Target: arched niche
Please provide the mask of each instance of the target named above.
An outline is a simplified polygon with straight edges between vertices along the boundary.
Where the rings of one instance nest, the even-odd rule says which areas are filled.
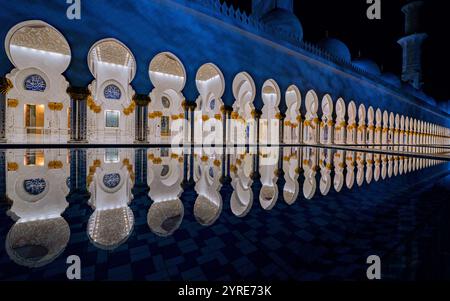
[[[348,111],[347,140],[347,144],[355,144],[356,142],[356,135],[357,127],[356,122],[357,112],[356,105],[354,101],[350,101],[348,105]]]
[[[89,69],[92,75],[98,80],[103,79],[118,78],[118,80],[125,85],[131,83],[135,76],[136,72],[136,61],[132,52],[125,44],[118,40],[113,38],[106,38],[98,41],[90,48],[87,59]]]
[[[394,122],[395,126],[394,135],[394,139],[393,143],[396,145],[400,144],[399,143],[400,137],[400,115],[398,114],[395,115],[395,120]],[[398,150],[398,147],[395,149]]]
[[[196,136],[196,143],[201,144],[222,144],[223,136],[223,113],[224,105],[222,98],[225,87],[225,82],[223,74],[217,66],[211,63],[208,63],[201,66],[198,70],[196,76],[196,85],[200,95],[199,96],[196,101],[196,115],[194,127],[195,127],[194,132]]]
[[[221,101],[224,92],[225,86],[225,82],[224,77],[221,71],[217,66],[212,63],[206,63],[199,68],[196,75],[196,83],[197,89],[200,93],[201,103],[199,101],[197,104],[197,108],[203,111],[214,111],[220,110],[222,104],[224,103],[211,104],[211,100],[217,100]]]
[[[346,108],[345,101],[341,98],[339,98],[336,102],[336,118],[335,129],[334,138],[335,144],[345,144],[346,128],[346,120],[345,122]]]
[[[375,118],[376,124],[377,126],[381,126],[383,121],[383,115],[382,111],[378,108],[376,111]]]
[[[301,93],[297,86],[291,84],[286,91],[285,98],[287,108],[284,129],[284,143],[299,143],[301,138],[302,127],[301,118],[301,114],[300,110],[301,106]]]
[[[389,114],[387,110],[384,110],[383,113],[382,118],[383,128],[388,128],[389,126]]]
[[[418,123],[417,119],[413,119],[413,122],[410,121],[410,125],[412,128],[411,132],[413,136],[412,139],[413,144],[414,146],[417,145],[418,141],[417,133],[418,131]],[[416,153],[417,149],[415,146],[413,149],[414,153],[415,151]]]
[[[36,20],[30,20],[18,24],[10,29],[5,39],[5,48],[8,58],[15,67],[21,70],[29,68],[37,68],[46,73],[54,73],[61,74],[66,70],[70,63],[71,59],[71,52],[69,44],[63,35],[55,28],[44,21]]]
[[[262,115],[260,121],[260,137],[259,141],[263,144],[278,144],[280,140],[279,134],[280,130],[279,131],[280,123],[279,125],[280,116],[279,105],[281,98],[281,92],[279,87],[277,83],[273,79],[269,79],[264,82],[262,89],[261,95],[263,102]]]
[[[410,143],[409,140],[409,133],[410,129],[409,120],[409,116],[406,116],[405,119],[405,126],[404,131],[405,129],[404,136],[404,144],[406,144],[406,145]],[[406,151],[407,151],[407,148],[403,149]]]
[[[367,143],[366,138],[366,133],[367,129],[366,124],[366,109],[364,105],[365,104],[360,104],[358,108],[358,120],[357,139],[357,144],[362,145],[366,144]]]
[[[395,116],[393,112],[390,112],[389,115],[388,129],[387,136],[387,143],[388,145],[392,145],[394,141],[394,137],[395,121]],[[388,148],[391,149],[391,148],[392,147]]]
[[[322,111],[322,122],[320,128],[320,140],[321,144],[332,144],[333,142],[332,132],[333,130],[333,102],[331,96],[327,93],[322,99],[321,107]]]
[[[69,97],[66,92],[68,84],[63,74],[71,62],[71,50],[64,36],[54,27],[40,20],[30,20],[18,24],[9,30],[5,39],[5,48],[8,58],[15,67],[6,77],[13,87],[8,91],[6,98],[11,100],[15,104],[6,106],[6,137],[9,142],[34,143],[58,143],[67,142],[69,138]]]
[[[169,142],[174,138],[179,137],[184,137],[183,133],[184,121],[184,110],[182,106],[185,99],[182,92],[186,82],[186,71],[181,61],[173,54],[169,52],[163,52],[156,55],[151,61],[149,67],[149,76],[154,88],[150,94],[151,101],[149,105],[149,133],[156,143]]]
[[[395,116],[393,112],[390,112],[389,115],[389,127],[390,129],[394,129],[395,127]]]
[[[405,129],[406,127],[406,120],[404,115],[401,115],[400,120],[400,126],[399,131],[400,129],[399,136],[399,144],[401,145],[399,148],[400,151],[404,151],[404,144],[407,144],[407,138]]]
[[[319,102],[317,94],[314,90],[309,90],[306,95],[305,98],[306,113],[304,125],[304,132],[303,137],[304,143],[309,144],[316,144],[319,140],[319,127],[320,125],[318,115],[317,113],[319,108]]]
[[[380,109],[379,108],[376,110],[375,117],[376,126],[375,131],[375,137],[374,139],[376,144],[378,145],[382,143],[382,129],[383,131],[382,125],[383,119],[383,115]]]
[[[405,116],[401,115],[400,118],[400,124],[398,138],[398,144],[401,144],[398,148],[399,152],[403,152],[407,149],[403,146],[408,142],[408,138],[406,135],[405,129],[405,125],[406,119],[405,121]],[[401,176],[405,171],[404,163],[405,159],[401,154],[399,157],[398,167],[398,171]]]
[[[168,52],[163,52],[156,55],[151,61],[149,67],[149,73],[150,79],[154,87],[162,91],[171,89],[178,92],[182,91],[185,85],[186,81],[186,71],[182,63],[179,58],[172,53]]]
[[[235,77],[232,84],[232,89],[235,100],[233,107],[232,120],[229,122],[227,132],[227,140],[229,143],[242,144],[252,144],[256,143],[256,131],[257,127],[254,118],[255,110],[254,103],[253,103],[256,96],[256,88],[253,78],[246,72],[240,72]],[[242,133],[246,133],[243,137]]]
[[[374,144],[374,138],[375,130],[374,121],[375,117],[374,110],[372,106],[369,106],[368,110],[367,111],[367,122],[366,139],[366,143],[370,144]]]
[[[134,135],[130,134],[134,131],[135,123],[134,111],[136,106],[132,99],[135,92],[130,84],[136,73],[136,62],[134,56],[128,47],[118,40],[112,38],[108,38],[97,41],[90,49],[87,59],[89,69],[91,73],[95,78],[89,86],[91,96],[88,100],[87,104],[88,108],[87,117],[87,138],[89,142],[96,143],[112,142],[119,143],[131,143],[134,139]]]
[[[264,105],[268,109],[273,109],[278,110],[278,107],[280,103],[281,97],[281,92],[279,87],[275,80],[271,79],[264,81],[264,83],[262,89],[262,95],[261,95]],[[264,112],[264,107],[263,110]]]

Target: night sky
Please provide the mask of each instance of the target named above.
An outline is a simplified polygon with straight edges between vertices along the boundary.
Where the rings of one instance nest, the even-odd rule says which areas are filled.
[[[404,0],[381,0],[382,20],[369,20],[366,16],[366,11],[369,5],[363,0],[294,0],[294,10],[303,26],[305,40],[312,42],[317,42],[326,37],[327,31],[329,37],[338,38],[348,46],[354,58],[362,57],[374,60],[384,71],[400,75],[402,62],[402,48],[397,42],[404,34],[404,15],[401,11],[401,6],[410,1]],[[425,0],[425,5],[422,12],[421,27],[429,36],[424,44],[423,52],[424,91],[440,102],[450,100],[450,42],[450,11],[443,7],[445,1],[440,0]],[[225,0],[229,3],[251,13],[251,0]]]

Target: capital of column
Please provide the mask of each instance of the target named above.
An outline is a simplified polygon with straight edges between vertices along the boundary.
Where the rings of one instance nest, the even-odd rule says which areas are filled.
[[[226,175],[222,175],[220,178],[220,180],[219,180],[221,184],[226,185],[231,183],[232,181],[231,177]]]
[[[230,114],[232,113],[233,109],[231,106],[225,105],[221,108],[223,113]]]
[[[189,109],[189,110],[194,111],[196,109],[197,105],[195,102],[192,102],[186,101],[186,104]]]
[[[0,93],[4,95],[5,95],[14,87],[12,83],[8,78],[4,77],[0,77]]]
[[[253,171],[250,176],[251,179],[255,181],[255,180],[259,180],[261,177],[261,176],[258,170],[254,171]]]
[[[145,107],[146,105],[147,107],[151,100],[149,96],[144,94],[134,94],[132,99],[136,104],[136,105]]]
[[[256,110],[255,108],[254,113],[256,119],[260,119],[262,115],[262,111],[257,109]]]
[[[91,93],[88,88],[82,87],[75,87],[71,86],[67,88],[66,92],[68,93],[71,98],[71,99],[79,101],[86,100],[91,94]]]

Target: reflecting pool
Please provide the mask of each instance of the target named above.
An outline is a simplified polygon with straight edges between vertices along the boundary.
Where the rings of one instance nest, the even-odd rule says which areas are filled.
[[[376,254],[382,259],[382,279],[450,279],[450,270],[446,264],[450,250],[449,203],[450,181],[448,149],[441,149],[441,154],[419,157],[368,149],[347,149],[298,146],[294,147],[186,148],[135,148],[22,149],[0,150],[0,280],[43,280],[66,279],[67,257],[74,254],[81,258],[82,280],[234,280],[241,279],[264,280],[351,280],[366,279],[367,257]]]

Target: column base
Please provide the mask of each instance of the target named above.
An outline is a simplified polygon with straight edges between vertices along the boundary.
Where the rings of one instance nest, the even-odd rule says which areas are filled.
[[[134,142],[132,143],[137,144],[149,144],[149,142],[148,141],[144,141],[134,140]]]
[[[5,138],[0,138],[0,144],[4,144],[7,143],[7,139]]]
[[[69,140],[68,143],[71,144],[88,144],[88,141],[86,140]]]

